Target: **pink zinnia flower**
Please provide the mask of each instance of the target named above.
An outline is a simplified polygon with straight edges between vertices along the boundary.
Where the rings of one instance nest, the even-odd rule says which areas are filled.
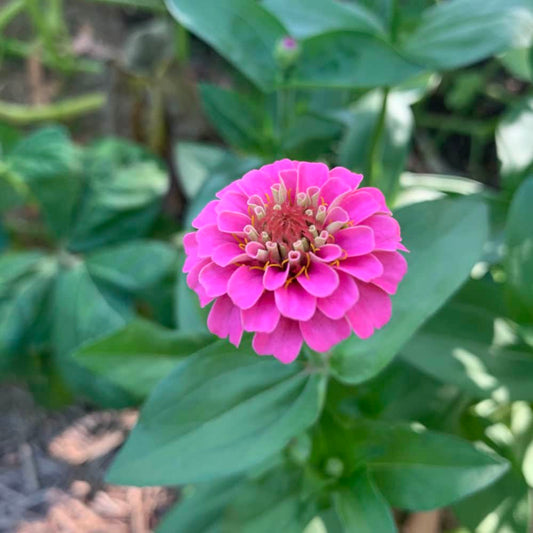
[[[401,243],[400,228],[387,206],[382,192],[372,187],[358,188],[363,177],[339,166],[330,170],[325,164],[292,161],[285,159],[249,172],[217,193],[217,199],[209,202],[192,223],[197,230],[184,236],[184,244],[187,257],[184,267],[189,287],[197,292],[202,307],[215,300],[208,317],[209,331],[239,346],[243,331],[254,332],[253,347],[259,355],[273,355],[285,364],[297,358],[304,340],[312,350],[323,352],[350,336],[352,329],[360,338],[367,338],[389,321],[391,314],[390,294],[394,294],[407,269],[406,261],[396,250],[406,250]]]

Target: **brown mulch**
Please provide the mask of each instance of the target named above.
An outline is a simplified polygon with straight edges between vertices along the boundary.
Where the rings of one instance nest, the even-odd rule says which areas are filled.
[[[160,516],[176,498],[172,490],[156,487],[141,488],[115,486],[104,483],[103,478],[115,451],[121,444],[138,417],[135,410],[115,410],[93,411],[81,406],[70,407],[60,411],[47,411],[36,406],[28,392],[18,387],[1,385],[0,393],[0,533],[147,533],[152,531]]]

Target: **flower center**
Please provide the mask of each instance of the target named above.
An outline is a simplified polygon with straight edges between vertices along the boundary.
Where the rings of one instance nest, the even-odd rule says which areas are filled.
[[[270,203],[265,206],[265,216],[257,223],[256,228],[262,232],[264,231],[269,234],[271,240],[277,243],[282,243],[288,245],[291,249],[294,243],[302,238],[306,238],[311,241],[314,237],[309,230],[309,226],[313,225],[315,221],[314,217],[303,208],[297,205],[293,205],[290,201],[286,201],[282,204],[276,204]]]

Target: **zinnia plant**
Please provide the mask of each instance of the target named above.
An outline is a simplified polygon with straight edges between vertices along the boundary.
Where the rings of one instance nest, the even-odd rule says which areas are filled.
[[[291,363],[298,355],[304,341],[314,351],[323,352],[350,336],[352,331],[361,338],[367,338],[391,319],[391,297],[407,270],[406,260],[397,250],[406,250],[402,244],[399,224],[391,215],[381,191],[372,187],[358,188],[364,177],[339,166],[329,170],[325,164],[293,161],[284,159],[251,171],[219,192],[216,199],[207,204],[192,223],[197,230],[185,236],[187,284],[198,294],[202,307],[214,301],[207,320],[210,331],[238,346],[245,331],[254,333],[253,348],[260,355],[273,355],[284,363]]]

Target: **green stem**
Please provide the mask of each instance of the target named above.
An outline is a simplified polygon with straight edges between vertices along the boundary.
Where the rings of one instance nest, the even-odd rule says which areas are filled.
[[[466,135],[476,135],[491,136],[494,134],[497,124],[497,120],[493,119],[478,120],[461,117],[432,113],[416,113],[416,123],[420,126],[431,129],[435,129],[445,131],[449,131]]]
[[[376,169],[378,165],[379,153],[379,148],[385,124],[388,98],[390,90],[388,87],[384,89],[380,113],[375,127],[371,139],[366,168],[366,172],[368,180],[367,184],[370,185],[375,179]]]
[[[102,64],[98,61],[76,58],[76,61],[71,65],[65,65],[44,51],[42,62],[44,66],[65,71],[79,72],[98,73],[102,72]],[[0,38],[0,52],[13,57],[17,57],[26,58],[33,54],[35,50],[35,46],[15,39],[8,39]]]
[[[0,119],[9,123],[17,125],[31,124],[35,122],[50,121],[66,121],[102,108],[105,104],[106,98],[104,93],[96,93],[68,99],[53,104],[37,106],[29,106],[4,102],[0,101]]]
[[[180,24],[176,24],[176,52],[178,61],[182,65],[186,65],[189,60],[190,51],[189,40],[189,35],[187,29]]]
[[[150,11],[158,13],[166,13],[166,9],[163,2],[160,0],[88,0],[91,2],[108,4],[120,6],[129,8],[133,7]]]
[[[25,8],[25,0],[13,0],[0,9],[0,31],[14,18]]]

